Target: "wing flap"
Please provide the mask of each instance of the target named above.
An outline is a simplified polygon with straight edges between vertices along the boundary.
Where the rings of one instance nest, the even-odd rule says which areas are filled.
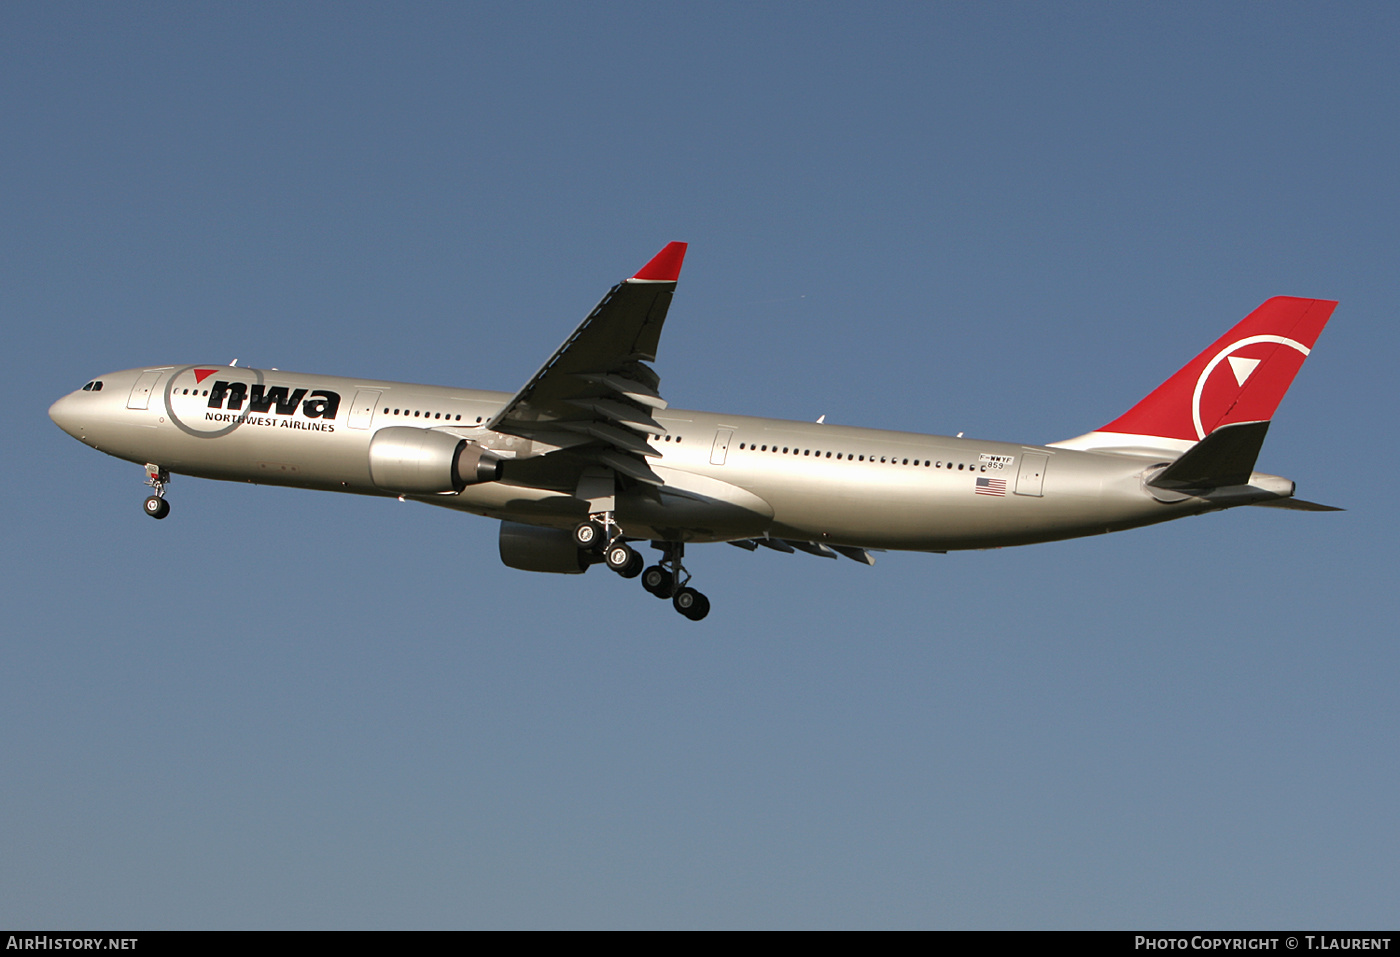
[[[588,435],[603,442],[612,448],[648,457],[660,457],[662,453],[653,448],[635,433],[598,421],[557,421],[552,423],[559,428]]]
[[[599,463],[613,469],[619,473],[647,485],[660,486],[665,484],[663,479],[648,467],[646,463],[627,454],[609,449],[593,449],[587,455]]]
[[[625,403],[605,398],[589,399],[580,398],[568,401],[574,407],[601,415],[611,422],[640,432],[657,435],[665,434],[667,430],[654,420],[649,414]]]
[[[794,540],[786,540],[787,544],[799,551],[825,558],[835,559],[838,557],[836,552],[826,545],[819,543]]]

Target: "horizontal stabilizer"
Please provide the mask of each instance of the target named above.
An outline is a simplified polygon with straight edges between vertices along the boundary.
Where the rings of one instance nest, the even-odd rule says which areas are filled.
[[[1216,488],[1248,484],[1269,425],[1267,421],[1228,424],[1220,427],[1192,447],[1147,483],[1158,488],[1174,490]]]
[[[1294,510],[1313,511],[1344,511],[1345,509],[1293,498],[1286,498],[1254,503],[1258,505]]]

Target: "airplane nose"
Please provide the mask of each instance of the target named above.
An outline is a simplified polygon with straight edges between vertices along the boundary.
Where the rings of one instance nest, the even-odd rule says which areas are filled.
[[[82,438],[81,432],[83,431],[77,419],[74,396],[70,394],[59,399],[50,406],[48,413],[52,421],[67,433],[77,438]]]

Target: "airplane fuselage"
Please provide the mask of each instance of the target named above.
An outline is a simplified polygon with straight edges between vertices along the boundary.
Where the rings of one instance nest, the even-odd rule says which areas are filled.
[[[1084,536],[1151,524],[1223,506],[1204,497],[1153,495],[1143,476],[1166,460],[1118,454],[674,409],[654,413],[665,434],[650,437],[651,466],[665,484],[622,487],[616,497],[616,520],[628,538],[695,542],[770,538],[869,548],[936,551],[1007,546]],[[178,366],[128,370],[101,376],[101,391],[78,390],[55,403],[50,414],[66,431],[95,448],[134,463],[157,463],[171,473],[225,480],[406,498],[510,521],[567,529],[588,517],[588,504],[575,493],[579,467],[566,449],[542,449],[530,440],[484,428],[511,397],[505,393],[224,366]],[[505,459],[500,479],[440,494],[405,494],[375,484],[368,450],[375,434],[388,426],[446,431],[488,448]],[[1272,487],[1291,495],[1291,483],[1278,479]],[[1256,491],[1271,484],[1257,475]]]

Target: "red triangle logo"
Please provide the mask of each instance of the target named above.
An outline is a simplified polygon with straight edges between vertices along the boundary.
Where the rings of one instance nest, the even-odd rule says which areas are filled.
[[[217,369],[203,369],[197,368],[193,370],[195,374],[197,384],[202,382],[204,379],[218,371]]]

